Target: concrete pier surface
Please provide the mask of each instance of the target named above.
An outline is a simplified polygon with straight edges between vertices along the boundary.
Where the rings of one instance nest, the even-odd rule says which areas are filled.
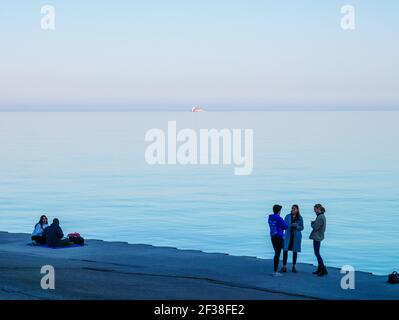
[[[86,240],[87,246],[64,249],[53,249],[29,246],[30,234],[13,234],[0,231],[0,299],[14,300],[27,299],[121,299],[176,300],[204,299],[243,300],[249,299],[260,300],[322,299],[356,299],[383,299],[394,300],[399,299],[399,285],[391,285],[386,282],[387,277],[361,272],[355,274],[356,290],[342,290],[341,285],[342,274],[339,269],[329,267],[329,275],[325,277],[318,277],[311,274],[315,267],[308,264],[297,264],[298,274],[289,272],[282,277],[271,277],[272,261],[253,257],[235,256],[219,253],[207,253],[191,250],[179,250],[174,248],[118,242],[107,242],[99,240]],[[52,265],[55,270],[55,290],[42,290],[40,283],[43,276],[40,272],[43,265]]]

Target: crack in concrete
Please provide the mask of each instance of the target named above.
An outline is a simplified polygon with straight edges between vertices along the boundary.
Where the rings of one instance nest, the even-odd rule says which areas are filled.
[[[261,287],[244,285],[210,278],[197,276],[172,275],[150,273],[130,272],[120,271],[112,269],[95,268],[87,267],[83,267],[82,269],[99,272],[112,272],[122,274],[142,276],[155,277],[173,278],[178,279],[184,279],[204,281],[214,284],[235,288],[254,290],[263,292],[280,294],[293,297],[310,299],[317,300],[323,300],[323,299],[316,297],[308,295],[298,293],[292,293],[278,290],[262,288]]]

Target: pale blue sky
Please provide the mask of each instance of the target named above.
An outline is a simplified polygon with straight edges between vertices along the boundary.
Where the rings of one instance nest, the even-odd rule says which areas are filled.
[[[29,110],[33,109],[68,110],[82,109],[99,110],[143,109],[184,110],[199,104],[211,110],[230,109],[234,110],[316,108],[324,109],[339,108],[345,109],[366,108],[386,109],[399,107],[399,18],[399,2],[395,0],[327,1],[289,0],[275,1],[245,0],[125,0],[53,0],[45,1],[3,0],[0,11],[0,110]],[[43,31],[40,27],[40,7],[45,4],[55,5],[57,14],[55,31]],[[340,28],[341,8],[345,3],[356,7],[356,31],[344,31]]]

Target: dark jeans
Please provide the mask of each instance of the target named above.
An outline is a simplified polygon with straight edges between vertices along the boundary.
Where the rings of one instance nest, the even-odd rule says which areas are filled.
[[[288,251],[284,251],[283,256],[283,265],[285,266],[287,265],[288,257]],[[297,252],[293,252],[293,264],[295,265],[297,261]]]
[[[45,244],[45,241],[43,237],[41,236],[33,236],[30,238],[34,241],[35,241],[40,244]]]
[[[274,258],[274,271],[277,272],[280,258],[281,252],[283,248],[284,240],[284,239],[278,236],[273,236],[271,239],[275,253]]]
[[[61,247],[68,246],[72,244],[68,238],[64,239],[62,239],[55,242],[52,242],[48,243],[48,246],[51,247]]]
[[[324,267],[324,263],[322,258],[320,254],[321,241],[315,241],[314,239],[313,244],[314,252],[318,262],[318,266],[320,267]]]

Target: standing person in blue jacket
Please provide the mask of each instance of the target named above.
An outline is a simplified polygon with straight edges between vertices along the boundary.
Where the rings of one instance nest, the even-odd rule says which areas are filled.
[[[288,251],[292,251],[293,255],[292,272],[296,273],[296,265],[298,252],[301,252],[302,230],[303,232],[304,226],[303,219],[300,213],[299,206],[297,205],[293,205],[290,213],[285,217],[285,221],[289,228],[285,233],[284,243],[283,264],[281,271],[283,273],[287,272],[287,269]]]
[[[274,269],[273,276],[282,276],[282,274],[278,272],[278,268],[281,252],[283,248],[284,240],[284,232],[288,227],[284,220],[280,217],[282,206],[278,205],[274,205],[273,210],[273,214],[269,215],[268,221],[270,229],[270,234],[273,247],[275,252],[274,259]]]

